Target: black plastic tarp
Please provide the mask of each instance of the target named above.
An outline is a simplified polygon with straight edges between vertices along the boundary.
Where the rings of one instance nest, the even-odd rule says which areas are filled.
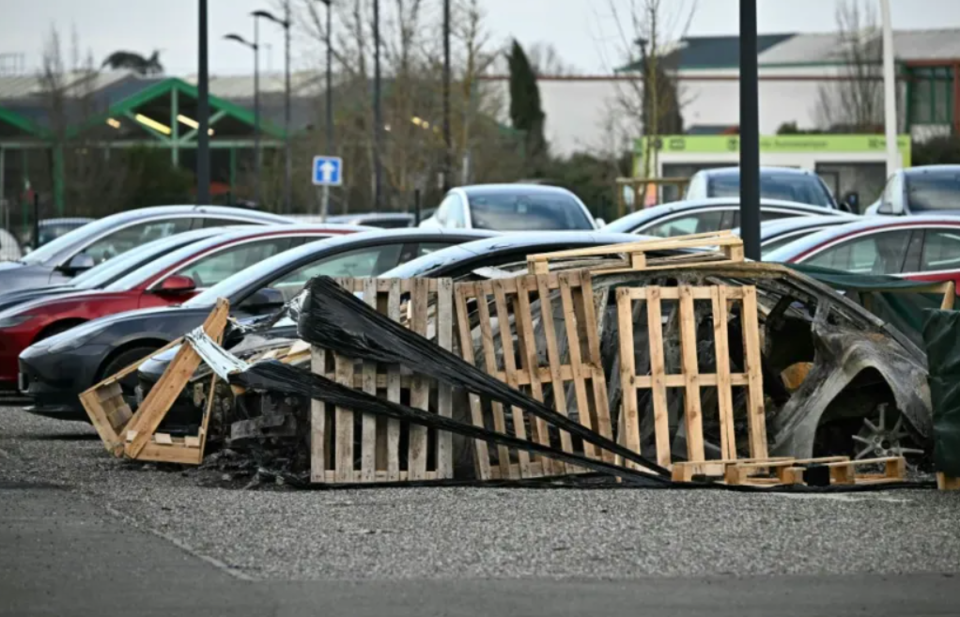
[[[927,353],[933,418],[934,462],[936,469],[951,476],[960,476],[960,312],[954,311],[932,310],[927,312],[923,332]]]

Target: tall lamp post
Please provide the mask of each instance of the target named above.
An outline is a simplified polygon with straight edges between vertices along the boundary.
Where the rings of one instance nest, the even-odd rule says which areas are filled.
[[[443,122],[444,154],[443,187],[444,194],[450,189],[452,171],[451,148],[450,104],[450,82],[451,72],[450,43],[451,29],[450,0],[443,0]]]
[[[750,259],[759,261],[761,257],[760,248],[760,183],[758,53],[757,28],[757,0],[740,0],[740,59],[740,102],[740,172],[741,176],[740,199],[740,224],[745,256]]]
[[[284,28],[285,42],[285,96],[284,103],[285,159],[284,182],[284,212],[292,213],[292,199],[291,194],[292,172],[291,131],[291,83],[290,60],[290,31],[291,27],[290,14],[290,0],[284,0],[285,19],[281,20],[266,10],[259,10],[252,13],[255,18],[265,18]]]
[[[251,49],[254,54],[254,122],[255,178],[255,201],[258,207],[261,205],[261,160],[260,137],[260,112],[259,89],[259,43],[258,20],[254,18],[254,42],[249,42],[240,35],[232,34],[225,35],[224,39],[237,42]]]
[[[375,188],[374,211],[379,212],[382,206],[382,163],[381,159],[382,137],[381,81],[380,48],[379,0],[373,0],[373,35],[375,48],[374,53],[374,160],[375,176]]]
[[[325,30],[326,58],[325,96],[326,100],[326,154],[331,157],[334,153],[333,134],[334,129],[333,116],[332,79],[332,39],[331,0],[320,0],[326,7],[326,26]],[[327,184],[322,189],[322,198],[321,209],[322,219],[324,222],[329,214],[330,188]]]
[[[198,133],[197,138],[197,201],[198,205],[210,204],[210,167],[208,127],[209,123],[208,32],[208,21],[207,0],[199,0],[198,67],[198,80],[197,87],[198,91],[197,108]]]

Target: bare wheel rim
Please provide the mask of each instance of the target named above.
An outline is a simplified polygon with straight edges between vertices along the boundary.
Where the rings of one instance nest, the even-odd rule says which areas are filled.
[[[854,459],[877,458],[898,456],[911,457],[921,457],[925,454],[924,450],[908,446],[914,444],[910,434],[904,425],[904,417],[902,413],[896,414],[896,422],[891,418],[895,414],[888,413],[889,403],[884,403],[877,406],[878,415],[876,424],[869,418],[864,418],[859,432],[851,437],[858,447]]]

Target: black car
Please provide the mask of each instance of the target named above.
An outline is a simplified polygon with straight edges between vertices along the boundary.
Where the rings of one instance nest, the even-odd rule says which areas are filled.
[[[702,199],[678,202],[646,208],[622,217],[604,226],[601,231],[608,232],[641,234],[659,237],[669,237],[734,229],[740,226],[740,197]],[[846,216],[843,211],[793,202],[770,199],[761,199],[760,210],[761,222],[807,216]]]
[[[6,292],[0,289],[0,311],[31,301],[88,290],[104,288],[122,277],[159,258],[180,248],[223,232],[225,228],[210,227],[187,232],[149,242],[134,251],[130,251],[104,262],[61,284],[17,289]]]
[[[114,214],[78,228],[50,242],[16,261],[0,263],[0,290],[7,291],[67,282],[76,275],[114,257],[154,240],[199,228],[249,224],[290,224],[291,220],[267,213],[241,209],[210,206],[163,206],[138,209]]]
[[[91,321],[32,345],[20,354],[21,390],[33,399],[32,412],[68,419],[86,418],[78,399],[79,394],[107,376],[105,367],[121,364],[118,359],[133,362],[201,324],[220,297],[229,299],[232,316],[240,319],[272,314],[298,293],[310,278],[322,274],[333,276],[376,276],[414,258],[460,243],[490,236],[491,232],[463,230],[449,231],[408,229],[367,232],[318,241],[277,255],[222,281],[180,306],[133,311]],[[125,384],[132,402],[135,378]]]
[[[520,270],[526,266],[526,257],[531,254],[638,241],[636,235],[595,232],[535,232],[521,235],[512,234],[472,241],[440,250],[420,257],[381,274],[379,278],[433,278],[448,277],[458,280],[486,277],[492,269]],[[177,350],[169,350],[143,363],[138,370],[138,378],[142,392],[147,392],[163,373]],[[296,323],[284,320],[263,334],[268,338],[277,339],[296,338]]]

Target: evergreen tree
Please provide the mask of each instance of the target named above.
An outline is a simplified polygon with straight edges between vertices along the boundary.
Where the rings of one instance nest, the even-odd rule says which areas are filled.
[[[530,168],[534,175],[541,173],[547,153],[546,141],[544,135],[545,115],[542,110],[539,90],[536,73],[521,45],[515,39],[508,57],[510,96],[510,116],[514,128],[524,132],[526,136],[526,153]]]

